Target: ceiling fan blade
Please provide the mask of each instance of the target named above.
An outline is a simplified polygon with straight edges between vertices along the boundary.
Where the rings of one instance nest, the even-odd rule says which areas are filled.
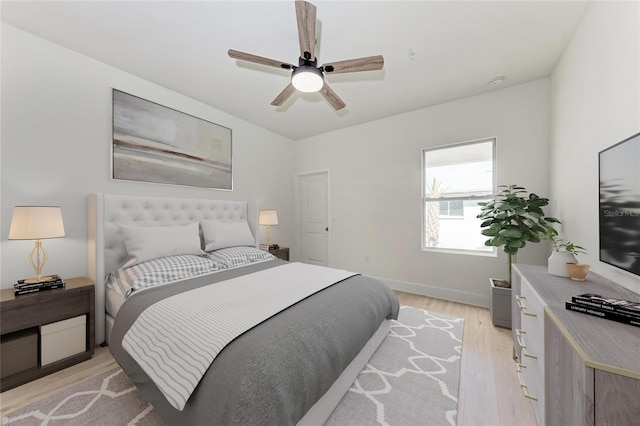
[[[250,62],[282,69],[292,69],[295,67],[291,64],[271,59],[239,51],[233,49],[229,49],[228,54],[231,58]]]
[[[323,65],[323,68],[326,73],[338,74],[339,73],[346,73],[364,71],[379,70],[383,68],[384,60],[382,55],[359,58],[335,62]]]
[[[326,81],[325,82],[320,92],[325,99],[330,103],[335,110],[340,110],[346,106],[346,105],[338,96],[329,86]]]
[[[313,61],[315,58],[315,42],[316,20],[316,8],[313,4],[303,0],[295,0],[297,23],[300,47],[300,57]],[[304,54],[308,51],[308,55]]]
[[[283,104],[296,90],[294,86],[290,83],[285,87],[285,88],[271,103],[271,105],[275,106],[279,106]]]

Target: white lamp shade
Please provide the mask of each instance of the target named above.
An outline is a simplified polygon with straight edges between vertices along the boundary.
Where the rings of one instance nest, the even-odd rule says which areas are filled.
[[[65,234],[61,211],[61,208],[56,206],[16,206],[14,209],[9,235],[9,240],[33,240],[64,237]]]
[[[278,221],[277,212],[276,210],[261,210],[259,214],[259,225],[278,225]]]
[[[322,74],[319,70],[313,67],[305,66],[301,66],[292,73],[291,83],[299,91],[308,93],[312,92],[316,92],[323,88],[324,82]]]

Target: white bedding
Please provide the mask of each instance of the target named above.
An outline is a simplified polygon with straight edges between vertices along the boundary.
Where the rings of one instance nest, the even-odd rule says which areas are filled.
[[[113,288],[106,288],[105,305],[106,313],[114,319],[123,303],[125,302],[126,298]],[[108,344],[108,337],[107,342]]]

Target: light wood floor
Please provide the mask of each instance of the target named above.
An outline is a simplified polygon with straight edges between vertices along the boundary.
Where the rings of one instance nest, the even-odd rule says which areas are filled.
[[[463,339],[461,373],[457,422],[458,426],[467,425],[500,425],[511,426],[536,424],[534,413],[528,401],[524,397],[515,370],[515,364],[512,358],[513,346],[510,330],[494,327],[491,321],[488,309],[401,292],[396,292],[401,304],[421,308],[434,313],[440,313],[465,319]]]
[[[509,425],[535,425],[534,414],[527,400],[523,397],[515,371],[515,367],[512,358],[512,342],[509,330],[493,327],[487,309],[396,291],[401,304],[412,306],[465,319],[458,414],[457,425]],[[94,357],[90,360],[0,394],[0,410],[4,416],[31,403],[91,377],[107,371],[117,366],[107,348],[96,347]]]

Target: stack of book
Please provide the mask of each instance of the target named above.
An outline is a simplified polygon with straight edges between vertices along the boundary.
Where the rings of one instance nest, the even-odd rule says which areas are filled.
[[[566,302],[566,309],[619,322],[640,327],[640,302],[633,302],[620,299],[608,298],[595,294],[588,293],[572,297],[572,302]]]
[[[32,283],[27,282],[27,280],[18,280],[17,284],[14,284],[14,295],[20,295],[27,294],[60,288],[64,288],[66,284],[58,275],[53,275],[48,280]]]

